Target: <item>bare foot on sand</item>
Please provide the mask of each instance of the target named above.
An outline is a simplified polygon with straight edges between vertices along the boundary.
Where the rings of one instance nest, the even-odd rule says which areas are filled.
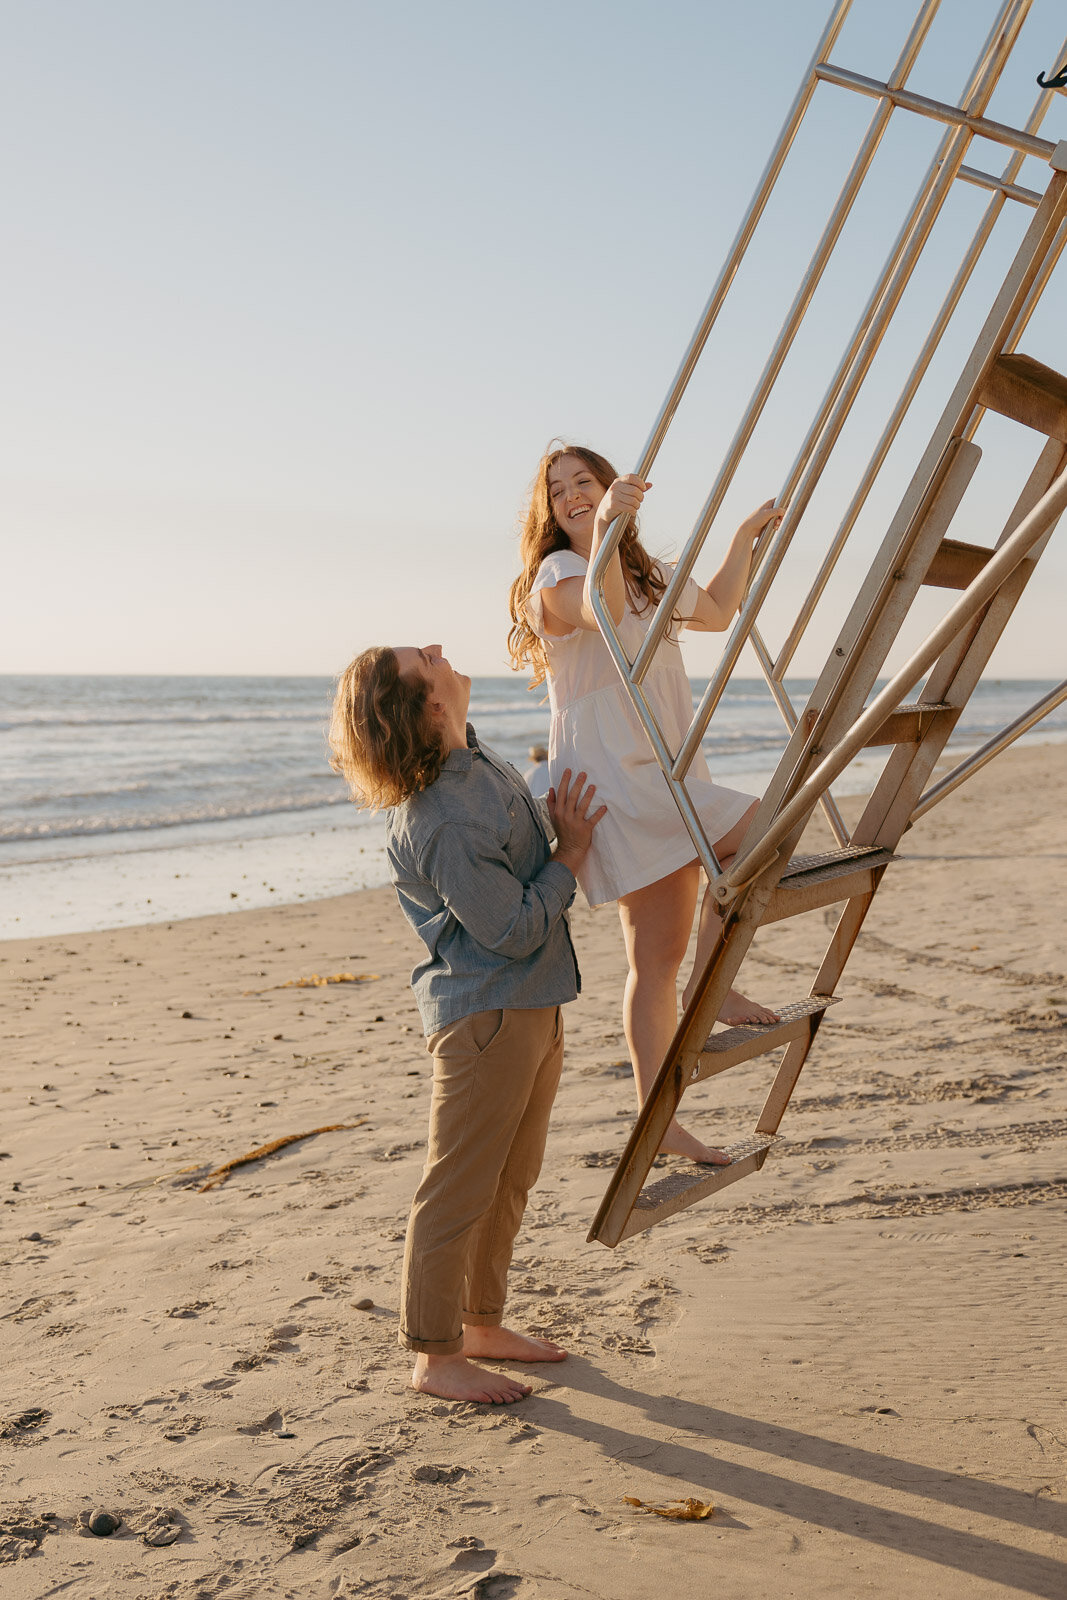
[[[699,1163],[721,1166],[730,1164],[730,1157],[722,1150],[705,1145],[693,1135],[679,1125],[675,1119],[671,1124],[661,1143],[659,1153],[680,1156]]]
[[[531,1391],[529,1386],[474,1365],[461,1353],[448,1356],[437,1356],[418,1353],[411,1378],[411,1388],[448,1400],[508,1404],[524,1399]]]
[[[468,1326],[464,1325],[464,1352],[446,1356],[417,1354],[410,1385],[417,1391],[452,1400],[508,1404],[524,1399],[531,1391],[531,1386],[486,1370],[467,1359],[472,1355],[491,1360],[562,1361],[568,1352],[550,1340],[521,1334],[502,1326]]]
[[[502,1326],[472,1326],[464,1325],[464,1354],[492,1360],[543,1361],[560,1361],[566,1358],[567,1352],[549,1339],[524,1335]]]

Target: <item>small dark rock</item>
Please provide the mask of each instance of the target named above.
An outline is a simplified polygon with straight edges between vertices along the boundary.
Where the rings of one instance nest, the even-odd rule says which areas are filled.
[[[38,1231],[33,1231],[22,1237],[25,1242],[40,1242],[42,1239],[42,1234]]]
[[[372,1298],[365,1297],[353,1302],[355,1309],[366,1311],[374,1309],[374,1302]]]
[[[115,1532],[121,1524],[121,1518],[103,1509],[98,1508],[90,1512],[86,1525],[91,1533],[99,1537],[106,1537]]]
[[[181,1013],[181,1017],[184,1019],[193,1019],[193,1012],[186,1010]]]

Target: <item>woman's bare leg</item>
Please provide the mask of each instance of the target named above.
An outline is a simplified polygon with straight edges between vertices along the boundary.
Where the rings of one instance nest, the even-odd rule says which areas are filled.
[[[639,1104],[645,1101],[677,1025],[677,975],[687,947],[694,914],[700,867],[695,861],[657,882],[623,897],[618,902],[629,967],[624,998],[624,1028],[634,1070]],[[673,1120],[662,1141],[661,1151],[721,1165],[728,1160],[722,1151],[707,1147]]]
[[[709,885],[705,890],[701,906],[696,951],[691,977],[683,993],[683,1007],[688,1005],[696,978],[702,971],[721,930],[722,922],[716,911]],[[778,1020],[776,1013],[731,988],[719,1013],[719,1020],[733,1026],[749,1023],[770,1023]],[[755,811],[758,802],[754,802],[737,825],[712,846],[723,868],[733,859]]]

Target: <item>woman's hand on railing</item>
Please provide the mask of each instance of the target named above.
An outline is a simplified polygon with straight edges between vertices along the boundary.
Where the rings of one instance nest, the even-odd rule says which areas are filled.
[[[725,631],[731,624],[743,601],[751,572],[754,547],[765,531],[776,528],[784,516],[786,508],[769,499],[741,523],[731,541],[721,567],[705,587],[707,602],[701,601],[690,625],[699,631]]]
[[[645,493],[653,485],[632,474],[614,480],[598,506],[595,519],[596,532],[602,537],[611,523],[621,515],[634,515],[640,509]]]
[[[785,514],[786,507],[777,507],[771,498],[744,520],[738,529],[736,537],[738,541],[754,546],[764,530],[770,526],[772,531],[776,530]]]

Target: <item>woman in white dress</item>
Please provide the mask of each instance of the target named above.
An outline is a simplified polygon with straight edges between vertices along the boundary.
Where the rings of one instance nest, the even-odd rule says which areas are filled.
[[[566,768],[589,773],[607,810],[578,879],[591,906],[617,901],[629,964],[622,1015],[640,1102],[644,1102],[677,1025],[677,979],[692,927],[701,872],[693,844],[601,635],[592,609],[587,567],[614,519],[625,512],[632,519],[604,577],[604,597],[631,660],[650,625],[672,568],[650,558],[639,542],[633,518],[650,486],[633,476],[619,477],[606,459],[585,447],[561,446],[546,453],[539,466],[521,538],[522,572],[510,590],[512,664],[533,667],[533,687],[547,679],[551,711],[549,767],[553,786]],[[718,632],[729,627],[747,586],[754,541],[782,512],[768,501],[737,529],[720,569],[704,589],[690,578],[679,602],[678,617],[656,654],[643,686],[669,746],[678,747],[692,717],[691,693],[676,637],[679,626]],[[721,863],[730,860],[739,846],[757,803],[751,796],[714,784],[699,752],[688,773],[687,788]],[[719,1165],[729,1160],[672,1121],[661,1151]],[[776,1021],[774,1013],[732,990],[719,1016],[732,1024]],[[706,893],[701,911],[694,973],[700,970],[721,924]]]

